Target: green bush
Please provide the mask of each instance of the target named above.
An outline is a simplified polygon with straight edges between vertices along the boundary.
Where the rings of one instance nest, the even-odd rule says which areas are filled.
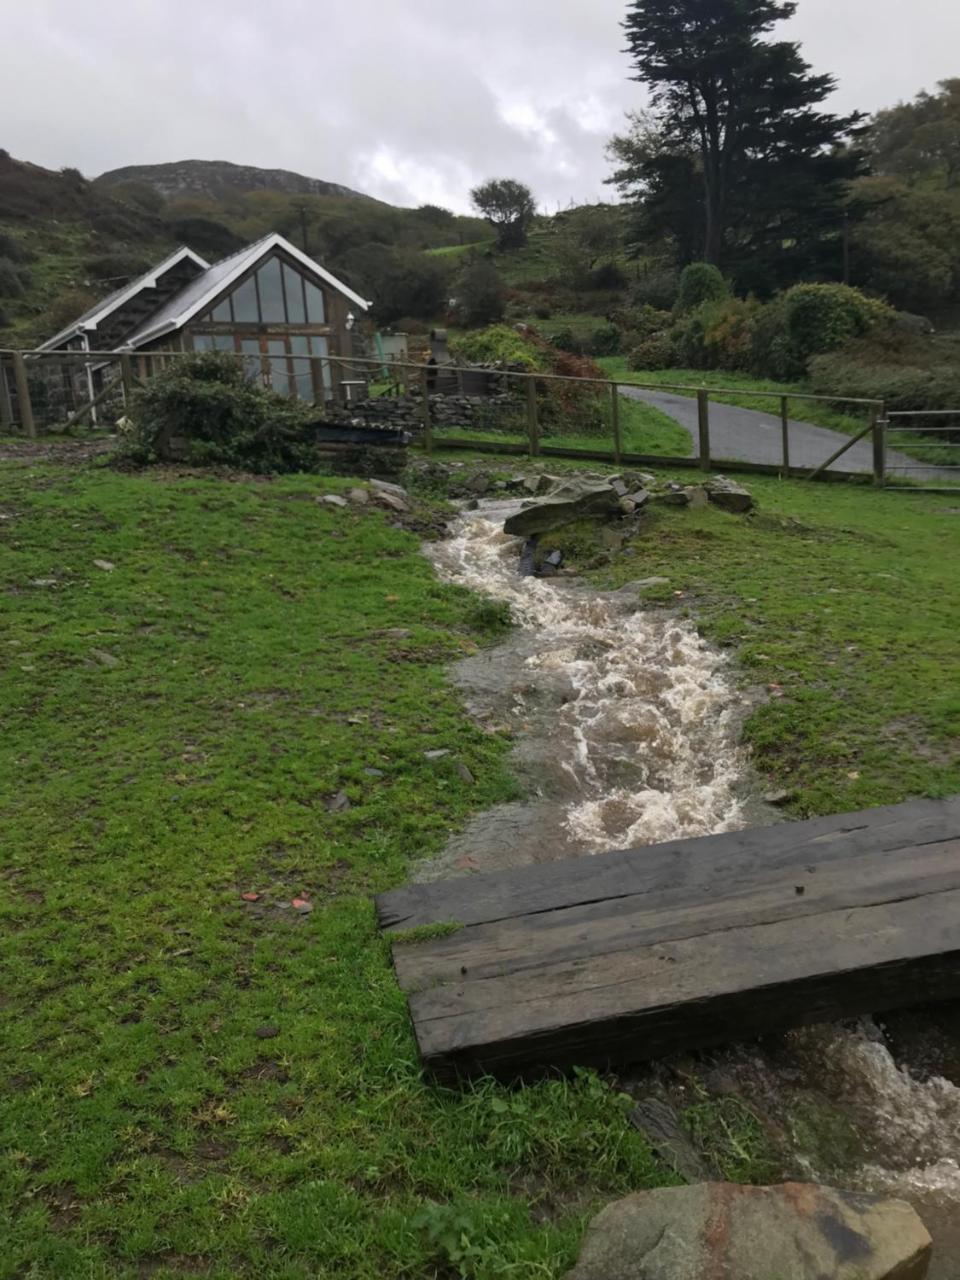
[[[868,297],[858,290],[841,284],[800,284],[787,291],[783,299],[787,332],[793,353],[804,365],[814,356],[835,350],[851,339],[865,335],[882,323],[892,321],[895,313],[884,303]]]
[[[175,454],[192,464],[227,465],[264,473],[317,470],[319,458],[308,422],[317,412],[247,380],[240,362],[223,353],[206,353],[173,361],[135,394],[129,416],[133,425],[123,445],[128,457],[142,464]],[[171,448],[172,441],[183,443]]]
[[[659,310],[672,310],[676,302],[679,289],[679,275],[674,268],[655,268],[646,272],[635,285],[631,297],[631,305],[636,309],[647,307]]]
[[[549,340],[553,346],[559,350],[573,354],[583,354],[583,343],[574,333],[571,328],[567,327],[553,334]]]
[[[600,357],[616,355],[620,352],[621,332],[615,324],[607,323],[593,330],[588,343],[589,354]]]
[[[30,274],[27,269],[7,258],[0,258],[0,297],[11,299],[18,299],[23,297],[30,282]]]
[[[0,233],[0,259],[7,259],[16,264],[24,263],[30,260],[32,256],[28,250],[12,235]]]
[[[720,301],[703,303],[689,314],[679,317],[669,333],[682,366],[701,369],[750,370],[753,362],[754,348],[754,330],[761,307],[755,300],[728,297]]]
[[[627,359],[628,367],[634,371],[643,371],[667,368],[677,363],[676,351],[668,333],[657,333],[647,337],[629,353]]]
[[[613,261],[600,264],[589,273],[588,280],[589,288],[597,290],[619,290],[624,288],[627,282],[625,274],[621,266]]]
[[[518,367],[531,370],[541,368],[542,364],[537,348],[524,337],[522,333],[505,325],[496,325],[462,335],[451,342],[451,351],[471,363]]]
[[[910,337],[894,327],[880,329],[867,338],[852,341],[834,352],[813,357],[810,362],[809,378],[816,390],[824,394],[836,394],[854,397],[885,399],[889,408],[899,410],[960,409],[960,340],[953,334],[934,339],[921,335]]]
[[[726,298],[729,293],[728,284],[717,267],[707,263],[694,263],[685,267],[680,277],[678,294],[676,302],[676,311],[680,314],[687,313],[708,302],[717,302]]]
[[[470,328],[491,325],[501,320],[505,313],[506,293],[503,281],[495,267],[488,261],[479,260],[466,268],[455,286],[458,315],[462,324]]]
[[[86,272],[94,280],[112,283],[116,288],[123,283],[141,275],[148,271],[152,265],[151,261],[136,254],[118,253],[108,253],[89,258],[83,264]]]

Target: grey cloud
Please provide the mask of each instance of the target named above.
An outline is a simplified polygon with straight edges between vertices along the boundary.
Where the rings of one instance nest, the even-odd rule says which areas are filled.
[[[544,207],[609,196],[604,144],[629,107],[642,105],[642,88],[630,81],[621,28],[625,0],[491,0],[464,2],[373,0],[347,5],[329,0],[86,0],[34,0],[27,6],[4,0],[0,62],[0,142],[14,154],[49,166],[74,165],[91,174],[120,165],[199,157],[293,169],[355,186],[400,204],[432,200],[465,210],[470,186],[491,175],[516,176],[530,183]],[[912,0],[906,33],[902,0],[801,0],[800,12],[783,32],[802,41],[809,60],[840,79],[836,106],[874,110],[960,70],[950,62],[960,34],[960,11],[940,0]]]

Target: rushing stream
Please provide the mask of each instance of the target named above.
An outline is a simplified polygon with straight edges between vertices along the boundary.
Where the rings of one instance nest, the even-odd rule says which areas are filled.
[[[504,644],[457,664],[472,714],[492,728],[508,728],[515,736],[514,764],[527,785],[528,799],[482,814],[423,875],[429,877],[492,870],[577,854],[586,855],[775,822],[778,815],[758,801],[746,754],[738,745],[741,723],[754,701],[738,692],[723,657],[702,641],[693,625],[659,610],[641,610],[637,590],[601,593],[568,579],[520,578],[518,540],[502,533],[503,519],[516,505],[486,503],[459,518],[448,539],[426,549],[441,577],[509,606],[517,629]],[[913,1199],[935,1237],[938,1257],[930,1280],[960,1280],[960,1090],[941,1071],[960,1079],[960,1025],[957,1029],[952,1069],[933,1051],[926,1027],[900,1039],[870,1018],[854,1023],[807,1028],[780,1038],[775,1048],[738,1045],[713,1056],[713,1074],[738,1091],[785,1139],[793,1174],[829,1180],[833,1158],[793,1122],[791,1108],[799,1100],[842,1116],[858,1137],[856,1161],[844,1169],[845,1183]]]

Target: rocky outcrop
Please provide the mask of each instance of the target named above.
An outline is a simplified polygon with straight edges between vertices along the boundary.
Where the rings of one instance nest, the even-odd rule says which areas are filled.
[[[525,537],[544,533],[584,519],[604,518],[620,514],[620,496],[610,482],[574,479],[558,487],[546,498],[522,509],[504,521],[504,531],[508,534]]]
[[[810,1184],[793,1184],[764,1188],[704,1182],[694,1186],[663,1189],[634,1195],[609,1205],[590,1223],[577,1265],[565,1280],[925,1280],[931,1259],[931,1239],[914,1209],[903,1201],[847,1192]]]

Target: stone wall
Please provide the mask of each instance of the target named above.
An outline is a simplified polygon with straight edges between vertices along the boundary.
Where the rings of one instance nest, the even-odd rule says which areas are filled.
[[[435,394],[430,396],[431,421],[436,426],[494,427],[498,421],[524,414],[524,402],[514,394],[501,393],[491,396],[445,395]],[[422,397],[414,395],[396,397],[377,397],[343,406],[328,406],[323,413],[326,422],[361,423],[367,426],[394,427],[418,434],[423,427]]]

